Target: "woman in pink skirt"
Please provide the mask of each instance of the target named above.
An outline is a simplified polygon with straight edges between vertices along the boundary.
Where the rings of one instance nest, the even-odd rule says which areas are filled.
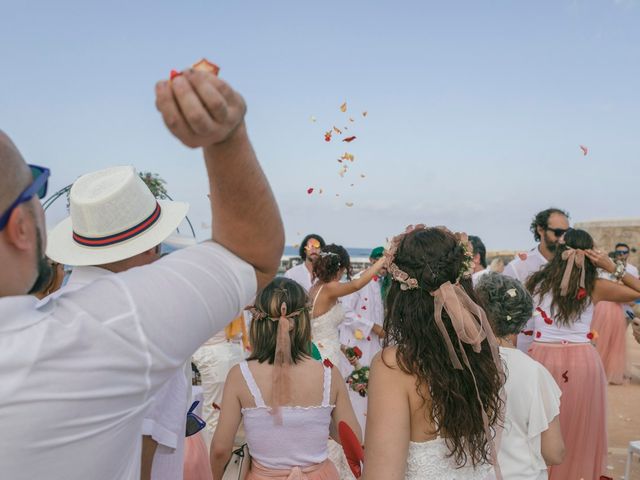
[[[607,445],[606,418],[606,377],[599,355],[590,343],[595,336],[591,326],[595,306],[601,301],[624,303],[640,298],[640,280],[626,274],[623,264],[613,262],[605,253],[595,250],[592,237],[584,230],[569,230],[564,237],[564,243],[559,245],[553,259],[527,280],[526,286],[532,294],[536,303],[534,341],[529,351],[530,355],[548,369],[560,387],[562,394],[560,413],[560,425],[566,448],[565,459],[561,465],[552,468],[549,479],[554,480],[598,480],[606,465]],[[597,266],[612,274],[621,284],[597,277]]]
[[[230,370],[225,384],[219,421],[211,446],[211,461],[214,480],[221,480],[232,451],[234,438],[242,421],[252,463],[246,480],[284,480],[292,478],[303,480],[340,480],[335,465],[328,459],[327,442],[330,432],[338,442],[336,426],[342,421],[349,425],[361,442],[360,429],[349,399],[345,384],[338,370],[327,361],[323,364],[311,358],[311,329],[307,293],[297,282],[286,278],[276,278],[260,292],[251,310],[253,317],[250,330],[252,352],[249,358]]]

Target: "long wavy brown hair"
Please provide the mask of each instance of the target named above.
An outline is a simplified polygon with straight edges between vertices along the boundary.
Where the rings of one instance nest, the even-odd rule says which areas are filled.
[[[429,228],[409,233],[401,240],[394,261],[399,268],[418,281],[420,289],[402,290],[398,282],[392,282],[386,301],[385,330],[385,346],[397,345],[396,361],[401,370],[415,377],[417,392],[423,400],[425,418],[435,426],[437,435],[445,438],[452,457],[458,465],[490,463],[490,440],[485,433],[481,408],[477,399],[472,374],[468,369],[458,370],[453,367],[447,347],[434,319],[434,297],[428,292],[434,292],[445,282],[455,283],[464,267],[465,250],[452,233],[440,228]],[[482,404],[492,427],[501,422],[503,402],[500,397],[500,391],[504,381],[504,375],[494,363],[489,344],[485,339],[479,353],[475,353],[470,345],[462,344],[473,371]],[[459,342],[451,321],[443,309],[442,318],[457,354],[461,358]],[[472,299],[476,301],[470,280],[462,280],[461,285]]]
[[[591,301],[591,297],[597,278],[597,269],[589,259],[585,257],[585,284],[586,296],[578,296],[580,271],[575,265],[571,274],[567,296],[560,296],[561,282],[568,261],[562,259],[562,253],[569,248],[586,250],[594,247],[593,238],[586,231],[578,229],[571,229],[564,236],[564,244],[559,244],[555,254],[551,261],[540,270],[530,276],[526,282],[526,286],[533,296],[542,297],[548,293],[552,294],[551,315],[560,325],[568,326],[575,322],[585,310]]]

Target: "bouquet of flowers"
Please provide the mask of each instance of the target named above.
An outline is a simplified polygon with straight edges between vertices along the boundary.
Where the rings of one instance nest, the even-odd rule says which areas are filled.
[[[350,388],[355,391],[359,393],[359,396],[366,397],[368,389],[369,373],[369,366],[365,366],[356,369],[348,376],[346,381]]]

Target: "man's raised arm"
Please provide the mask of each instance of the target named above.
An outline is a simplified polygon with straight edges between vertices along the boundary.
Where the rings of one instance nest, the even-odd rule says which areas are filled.
[[[277,272],[284,245],[284,232],[278,208],[267,180],[258,162],[248,137],[244,120],[246,106],[242,97],[223,81],[210,72],[188,70],[172,80],[158,83],[156,87],[156,104],[168,128],[178,139],[191,148],[202,147],[209,179],[212,216],[212,239],[226,248],[255,268],[259,289],[269,282]]]

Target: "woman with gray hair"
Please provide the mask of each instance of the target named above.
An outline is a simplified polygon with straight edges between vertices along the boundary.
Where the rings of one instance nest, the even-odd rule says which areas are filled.
[[[484,275],[478,282],[475,292],[485,310],[500,345],[500,355],[504,363],[507,377],[504,389],[506,400],[506,411],[498,458],[503,478],[511,480],[537,480],[548,479],[547,466],[561,463],[564,456],[564,446],[559,423],[560,390],[552,376],[544,366],[515,348],[515,338],[532,315],[533,303],[531,295],[518,280],[494,272]]]

